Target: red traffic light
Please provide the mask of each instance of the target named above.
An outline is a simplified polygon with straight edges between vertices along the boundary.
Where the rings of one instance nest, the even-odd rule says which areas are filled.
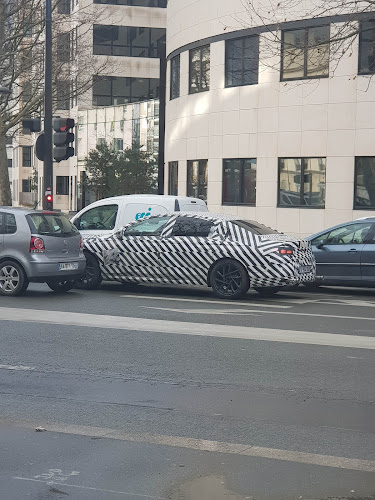
[[[53,198],[51,194],[48,194],[46,197],[46,201],[48,202],[52,202]]]
[[[54,118],[53,121],[53,128],[55,132],[65,132],[75,127],[75,120],[71,118]]]

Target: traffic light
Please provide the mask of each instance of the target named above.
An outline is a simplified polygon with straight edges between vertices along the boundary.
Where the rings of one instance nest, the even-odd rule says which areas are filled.
[[[41,119],[39,118],[26,118],[22,120],[22,128],[30,130],[32,132],[40,132],[41,130]]]
[[[53,157],[55,161],[59,162],[63,160],[66,160],[74,155],[74,133],[69,131],[74,128],[75,124],[74,119],[68,118],[53,118],[53,128],[55,132],[53,135],[53,140],[54,146],[53,153]]]
[[[43,208],[44,208],[51,211],[53,210],[53,199],[52,192],[48,190],[45,193],[45,203]]]

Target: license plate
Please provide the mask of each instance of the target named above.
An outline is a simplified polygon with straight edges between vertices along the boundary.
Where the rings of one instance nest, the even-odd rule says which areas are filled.
[[[58,266],[60,271],[66,271],[77,270],[78,268],[78,263],[76,262],[72,262],[74,263],[59,263]]]
[[[310,265],[303,265],[298,268],[298,273],[301,274],[311,273],[312,271],[312,266]]]

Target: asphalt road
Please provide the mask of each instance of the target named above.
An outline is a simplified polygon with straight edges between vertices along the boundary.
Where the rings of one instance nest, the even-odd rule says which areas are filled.
[[[92,499],[97,500],[156,498],[179,500],[266,500],[375,499],[375,290],[323,289],[313,293],[305,289],[283,292],[267,300],[251,292],[239,302],[219,301],[204,289],[127,286],[106,283],[96,292],[77,290],[57,296],[44,285],[31,285],[23,298],[0,298],[0,500]]]

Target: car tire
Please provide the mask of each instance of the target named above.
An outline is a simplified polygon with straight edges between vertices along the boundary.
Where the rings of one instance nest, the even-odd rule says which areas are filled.
[[[215,264],[212,269],[210,275],[210,282],[213,292],[217,297],[225,299],[237,299],[244,296],[248,291],[250,284],[249,276],[244,266],[239,262],[233,259],[223,259]]]
[[[0,294],[6,296],[15,296],[20,295],[25,292],[28,286],[29,281],[25,272],[21,266],[17,263],[13,261],[3,261],[0,265]]]
[[[86,266],[85,271],[83,275],[80,279],[77,284],[79,288],[82,288],[88,290],[94,290],[98,288],[102,282],[102,278],[99,263],[96,257],[90,253],[85,252],[86,262]]]
[[[277,293],[281,290],[281,287],[254,287],[254,290],[261,295],[266,297],[269,296],[275,295]]]
[[[50,289],[57,293],[64,293],[69,291],[74,288],[76,284],[76,280],[68,280],[66,281],[50,281],[46,282],[46,283]]]

